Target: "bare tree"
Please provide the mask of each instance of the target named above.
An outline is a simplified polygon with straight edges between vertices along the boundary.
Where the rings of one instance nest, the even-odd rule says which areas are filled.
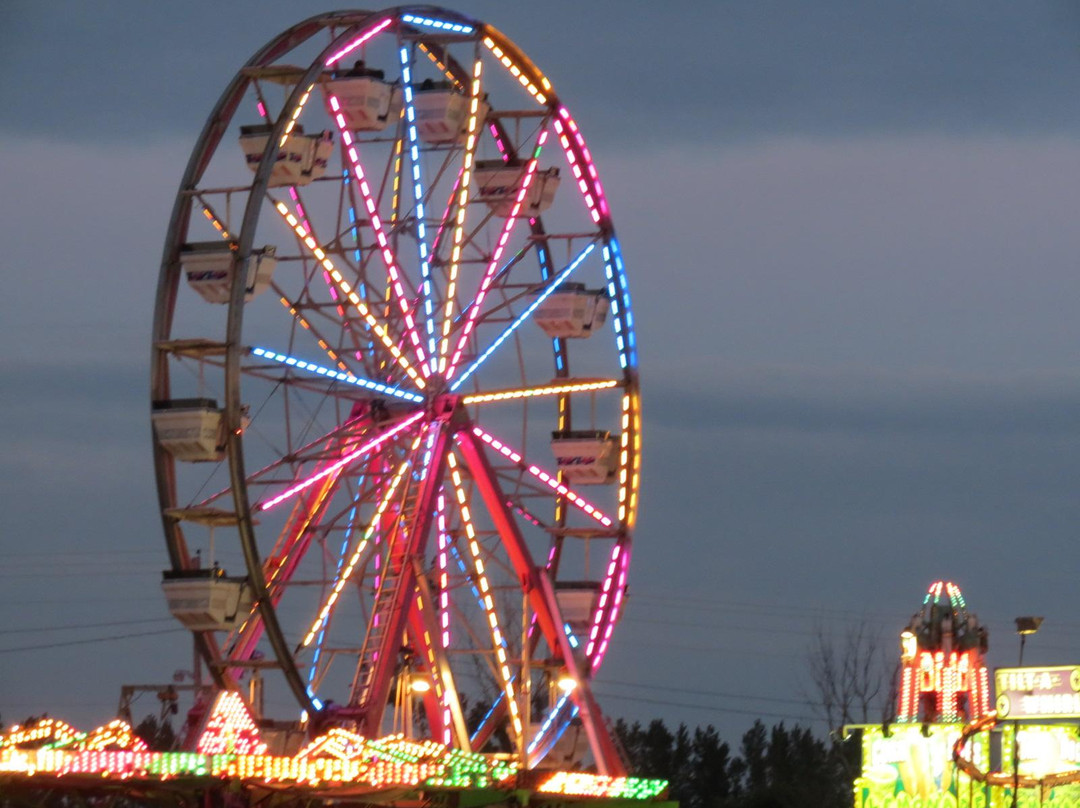
[[[870,723],[875,706],[880,707],[879,720],[887,720],[893,708],[893,676],[888,675],[880,634],[864,619],[848,626],[838,635],[829,633],[819,624],[806,654],[812,692],[808,697],[813,708],[827,724],[830,732],[838,732],[846,725],[856,723]],[[879,704],[879,698],[884,692],[886,696],[885,704]]]

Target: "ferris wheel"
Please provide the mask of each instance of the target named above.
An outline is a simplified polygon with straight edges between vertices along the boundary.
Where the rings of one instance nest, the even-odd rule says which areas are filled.
[[[168,225],[154,318],[152,388],[157,485],[170,564],[162,582],[172,613],[189,628],[218,688],[239,690],[256,682],[274,707],[292,703],[308,721],[349,725],[371,738],[396,729],[474,751],[502,737],[536,766],[572,732],[587,740],[600,771],[618,774],[622,765],[591,689],[623,607],[639,484],[640,432],[637,349],[624,264],[600,178],[577,122],[541,71],[503,33],[458,13],[426,7],[321,14],[291,27],[260,49],[228,84],[194,147]]]

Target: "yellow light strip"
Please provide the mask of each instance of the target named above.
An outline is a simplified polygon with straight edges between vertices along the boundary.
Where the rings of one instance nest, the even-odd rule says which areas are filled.
[[[499,625],[491,588],[486,573],[465,493],[457,460],[453,451],[449,451],[447,455],[448,466],[466,535],[468,548],[476,575],[476,584],[481,596],[481,604],[486,612],[499,671],[515,732],[520,736],[522,732],[522,724],[507,655],[505,640]]]
[[[425,387],[425,381],[394,342],[387,330],[374,316],[365,304],[340,273],[326,254],[283,203],[277,202],[274,206],[294,231],[300,240],[320,263],[332,279],[339,290],[353,305],[357,311],[372,329],[397,362],[421,390]]]
[[[467,128],[467,139],[462,170],[452,247],[441,340],[439,348],[438,370],[441,374],[446,372],[449,336],[453,321],[453,313],[458,275],[464,238],[466,213],[473,170],[473,163],[478,142],[480,122],[478,114],[481,92],[482,61],[478,58],[474,64],[473,77],[470,94],[470,110]]]
[[[485,37],[483,43],[508,70],[539,104],[547,104],[547,97],[504,52],[490,37]],[[541,75],[541,85],[550,92],[551,86],[547,79]]]
[[[619,384],[618,380],[600,380],[596,381],[568,383],[527,388],[505,390],[488,393],[467,395],[463,399],[464,404],[476,404],[566,393],[590,391],[613,388]]]
[[[283,147],[294,128],[301,113],[311,94],[314,84],[308,87],[299,100],[297,105],[294,109],[286,126],[278,145],[279,148]]]
[[[618,506],[618,519],[628,527],[632,527],[636,518],[638,491],[639,487],[641,439],[640,434],[640,407],[636,393],[623,395],[620,448]],[[629,461],[631,435],[633,440],[634,455],[632,465]]]
[[[372,535],[379,526],[380,521],[393,498],[405,474],[411,465],[413,455],[417,450],[426,430],[422,430],[414,441],[406,458],[399,466],[376,510],[367,529],[347,565],[342,569],[325,604],[298,648],[306,648],[312,641],[323,625],[345,585],[351,576]]]

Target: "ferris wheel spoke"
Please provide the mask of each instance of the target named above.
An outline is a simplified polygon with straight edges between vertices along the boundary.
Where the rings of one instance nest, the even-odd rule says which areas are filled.
[[[276,607],[309,547],[313,534],[310,526],[323,517],[345,468],[340,466],[298,498],[273,548],[263,563],[263,574],[272,603]],[[253,607],[247,618],[235,632],[229,651],[229,660],[246,660],[253,653],[262,633],[262,625],[258,608]],[[325,439],[325,454],[347,450],[361,439],[360,435],[347,433]],[[362,492],[362,481],[357,481],[353,512],[349,517],[351,525],[355,515],[355,505]]]
[[[389,353],[419,388],[423,389],[426,385],[424,380],[389,334],[388,328],[374,316],[365,302],[344,278],[325,252],[311,236],[307,235],[297,219],[284,204],[279,202],[275,207],[278,212],[295,232],[300,241],[320,263],[332,279],[338,290],[351,304],[369,326]]]
[[[466,226],[466,218],[472,181],[475,169],[474,162],[482,122],[478,113],[481,96],[483,62],[478,58],[474,61],[469,96],[469,115],[466,130],[467,134],[457,198],[442,328],[439,346],[439,372],[445,372],[451,329],[453,324],[458,280]]]
[[[434,292],[430,261],[431,257],[426,228],[425,192],[419,148],[413,85],[409,49],[403,45],[399,50],[404,101],[405,128],[408,140],[415,209],[416,229],[419,257],[424,317],[424,325],[429,363],[434,356],[436,351],[434,312]],[[434,370],[429,365],[428,374]]]
[[[248,349],[251,355],[260,358],[336,382],[340,382],[384,395],[389,397],[416,403],[422,403],[426,400],[422,395],[360,377],[346,371],[338,371],[264,348],[252,347]]]
[[[583,392],[591,392],[614,388],[620,385],[620,381],[611,379],[607,380],[575,379],[559,383],[522,388],[515,388],[470,394],[463,396],[462,402],[467,405],[518,400],[525,398],[538,397]]]
[[[488,625],[502,691],[510,707],[510,715],[515,736],[521,736],[524,731],[517,701],[513,675],[510,671],[506,638],[500,626],[495,602],[471,515],[470,507],[462,482],[461,474],[455,454],[451,450],[448,454],[447,461],[456,501],[465,531],[466,544],[472,564],[471,576],[478,595],[479,603],[484,612]]]
[[[615,524],[613,519],[605,514],[580,495],[561,482],[553,475],[546,472],[534,464],[530,464],[525,461],[521,454],[478,426],[472,426],[472,434],[497,451],[504,457],[508,459],[569,501],[593,519],[605,527],[610,528]]]
[[[414,440],[405,458],[399,465],[394,475],[386,484],[378,505],[365,531],[347,563],[336,575],[334,584],[321,609],[318,616],[297,648],[297,652],[309,646],[319,632],[325,625],[344,587],[352,576],[372,537],[379,528],[381,520],[389,507],[413,461],[423,436],[419,434]]]
[[[543,289],[529,306],[525,308],[481,354],[457,376],[456,380],[449,387],[451,392],[456,391],[508,338],[515,331],[525,322],[529,319],[536,310],[584,261],[591,253],[595,247],[595,243],[590,243],[575,257],[573,261],[555,276]]]
[[[452,377],[482,309],[484,300],[494,279],[507,244],[515,226],[519,220],[518,216],[535,177],[541,152],[549,133],[544,127],[540,132],[531,158],[527,162],[523,170],[523,175],[510,213],[505,221],[488,265],[484,272],[478,291],[473,298],[446,372],[447,379]]]
[[[294,485],[270,499],[255,506],[255,510],[262,511],[268,510],[286,499],[307,488],[341,468],[346,466],[377,448],[408,429],[423,418],[425,413],[421,411],[408,416],[376,437],[369,440],[356,449],[349,452],[323,469]]]
[[[406,333],[412,345],[417,360],[422,368],[426,366],[427,356],[418,334],[411,306],[402,281],[402,274],[379,215],[373,192],[368,182],[361,162],[357,144],[347,124],[338,98],[331,93],[328,97],[328,102],[343,142],[343,149],[353,173],[357,187],[361,192],[369,223],[373,231],[388,274],[391,288],[402,315]]]

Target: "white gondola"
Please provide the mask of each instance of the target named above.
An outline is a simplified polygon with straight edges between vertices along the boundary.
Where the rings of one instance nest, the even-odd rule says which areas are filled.
[[[469,97],[449,82],[433,82],[426,79],[416,90],[414,98],[417,131],[421,139],[430,143],[464,142],[467,138],[470,103]],[[485,101],[481,100],[478,105],[479,127],[487,117],[489,106]]]
[[[476,200],[487,204],[496,216],[509,218],[525,177],[525,164],[520,161],[505,163],[501,160],[478,160],[475,178],[477,189]],[[535,217],[551,207],[560,180],[558,167],[553,167],[543,170],[537,170],[534,174],[521,207],[518,212],[518,217]]]
[[[181,247],[180,262],[188,283],[202,298],[211,303],[228,304],[230,297],[234,263],[234,244],[230,242],[216,241],[187,243]],[[268,245],[252,252],[248,265],[245,301],[249,301],[270,286],[276,264],[276,247]]]
[[[401,85],[385,82],[383,71],[367,68],[362,61],[356,63],[352,69],[346,72],[334,74],[321,85],[328,102],[331,96],[336,98],[347,128],[353,131],[380,131],[398,120],[403,104]]]
[[[187,628],[193,630],[230,630],[248,617],[252,604],[252,593],[244,578],[228,578],[222,569],[216,568],[209,569],[163,572],[162,588],[167,600],[169,612]]]
[[[152,421],[156,438],[163,448],[179,460],[194,462],[219,461],[224,457],[224,432],[223,413],[214,399],[194,398],[153,402]]]
[[[587,290],[583,284],[575,283],[564,283],[543,301],[533,314],[533,318],[539,327],[552,338],[586,338],[599,329],[605,321],[609,305],[604,290]]]
[[[333,137],[331,132],[325,131],[318,134],[305,135],[298,124],[278,148],[269,180],[269,187],[277,187],[289,185],[303,186],[325,175],[333,148]],[[248,167],[257,173],[273,127],[271,124],[241,126],[240,142]]]
[[[618,449],[616,440],[608,431],[594,430],[571,430],[552,432],[552,447],[556,460],[558,470],[564,473],[565,479],[576,484],[600,484],[609,482],[614,479],[618,463]]]
[[[594,617],[601,587],[600,583],[595,581],[569,581],[555,583],[555,591],[556,599],[562,619],[568,624],[573,632],[579,635],[588,631]]]

